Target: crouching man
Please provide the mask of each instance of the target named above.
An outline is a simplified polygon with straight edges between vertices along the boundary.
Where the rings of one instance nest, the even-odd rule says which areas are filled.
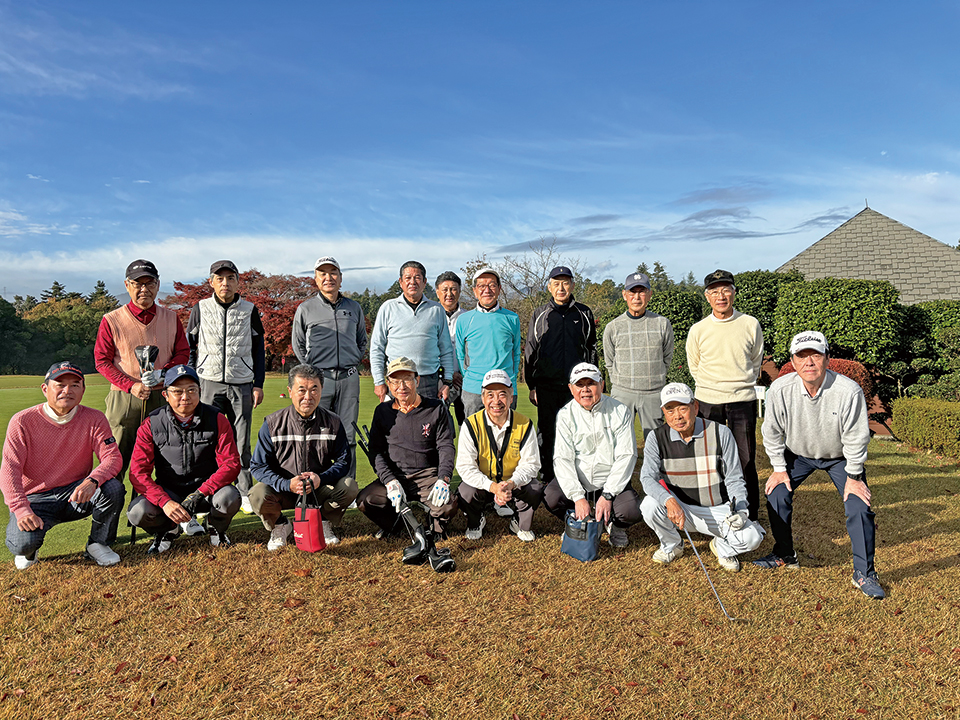
[[[555,448],[553,452],[554,478],[545,488],[544,503],[549,511],[562,520],[570,508],[574,509],[576,519],[581,520],[593,514],[598,521],[606,524],[610,546],[625,547],[629,544],[626,528],[640,521],[639,497],[629,484],[636,461],[636,444],[632,413],[624,404],[602,394],[603,381],[598,368],[590,363],[580,363],[573,368],[568,387],[574,398],[557,413]]]
[[[757,522],[749,521],[746,488],[739,461],[737,446],[732,433],[726,426],[697,417],[699,407],[690,388],[683,383],[670,383],[661,390],[661,404],[665,423],[646,436],[641,481],[645,495],[641,508],[644,520],[660,539],[660,546],[653,554],[654,563],[667,564],[683,555],[684,549],[681,533],[689,521],[696,532],[712,536],[710,548],[723,569],[734,572],[740,570],[739,554],[755,549],[763,541],[764,531]]]
[[[527,417],[510,409],[514,396],[512,381],[507,372],[496,368],[486,373],[482,380],[480,396],[484,409],[468,417],[461,428],[456,468],[462,480],[458,488],[458,503],[467,518],[466,539],[479,541],[486,523],[484,508],[492,501],[501,507],[509,505],[515,509],[518,518],[511,520],[509,528],[521,541],[528,542],[535,538],[532,528],[533,516],[543,497],[543,485],[537,479],[540,468],[539,449],[533,424]]]
[[[163,396],[167,404],[150,413],[138,430],[131,461],[131,482],[139,495],[132,500],[127,510],[127,518],[132,524],[155,536],[147,551],[150,556],[167,551],[183,530],[192,535],[208,533],[210,545],[215,547],[230,545],[226,530],[241,504],[241,495],[233,484],[239,475],[241,463],[232,427],[228,419],[214,407],[200,402],[200,384],[196,371],[188,365],[176,365],[165,372]],[[195,514],[208,513],[202,526],[196,521]]]
[[[259,482],[250,493],[251,506],[271,535],[267,544],[267,550],[274,551],[286,545],[293,526],[282,514],[283,509],[293,509],[302,493],[307,492],[310,505],[315,501],[320,505],[325,545],[335,545],[341,541],[335,528],[341,525],[346,511],[358,494],[357,482],[350,473],[351,453],[345,428],[337,415],[320,407],[323,379],[321,371],[310,365],[300,364],[289,370],[288,389],[291,405],[267,416],[259,432],[257,447],[251,462],[253,474]]]
[[[92,516],[91,530],[86,547],[86,556],[104,567],[120,563],[120,557],[108,547],[110,529],[115,527],[123,504],[124,490],[120,481],[114,478],[121,470],[122,458],[105,416],[100,411],[80,405],[85,389],[84,376],[79,367],[67,362],[52,365],[41,386],[46,402],[18,412],[10,421],[6,433],[0,470],[0,488],[10,512],[10,520],[6,534],[6,545],[15,557],[15,568],[25,570],[34,564],[47,531],[57,524]],[[93,470],[92,458],[96,453],[100,465]]]

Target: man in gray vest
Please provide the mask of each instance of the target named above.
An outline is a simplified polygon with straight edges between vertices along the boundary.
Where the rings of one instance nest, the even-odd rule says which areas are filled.
[[[356,301],[341,295],[342,273],[340,265],[335,258],[326,255],[315,262],[315,279],[319,292],[316,296],[305,301],[296,309],[292,329],[292,347],[299,362],[316,368],[324,377],[320,407],[337,415],[342,422],[350,448],[351,460],[348,477],[356,478],[356,445],[354,423],[358,421],[360,385],[358,366],[366,353],[367,345],[366,322],[363,309]]]
[[[645,521],[660,539],[660,547],[653,553],[653,562],[667,565],[685,552],[680,531],[689,523],[696,532],[712,536],[710,548],[723,569],[734,572],[740,570],[739,554],[755,549],[763,541],[764,531],[757,522],[749,520],[745,484],[738,457],[737,446],[731,431],[724,425],[698,417],[698,404],[687,384],[670,383],[661,390],[661,405],[666,423],[648,434],[645,440],[641,480],[645,495],[640,507]]]
[[[201,402],[215,407],[227,417],[233,427],[241,459],[241,470],[236,484],[242,498],[241,508],[247,513],[253,513],[248,498],[253,482],[250,467],[251,453],[250,434],[252,410],[262,402],[265,367],[264,330],[259,312],[253,303],[243,299],[238,293],[240,280],[237,266],[231,260],[218,260],[211,265],[209,280],[214,295],[197,303],[192,310],[188,323],[187,336],[190,347],[189,365],[195,368],[200,380]]]

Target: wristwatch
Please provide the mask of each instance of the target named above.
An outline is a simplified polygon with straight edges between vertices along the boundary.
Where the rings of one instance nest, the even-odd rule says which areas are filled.
[[[95,488],[99,488],[99,484],[97,480],[92,477],[88,477],[84,479],[90,481],[94,484]]]
[[[602,497],[608,501],[611,502],[613,501],[615,496],[612,494],[607,492],[603,492]]]

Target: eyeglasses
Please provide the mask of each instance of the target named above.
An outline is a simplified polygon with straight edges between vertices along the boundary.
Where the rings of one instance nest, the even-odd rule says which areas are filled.
[[[726,296],[733,295],[734,291],[732,287],[726,286],[722,286],[724,287],[708,289],[705,294],[709,297],[716,297],[721,295]]]
[[[158,285],[158,280],[152,278],[148,280],[143,282],[136,280],[127,280],[127,283],[137,288],[150,288],[154,287]]]
[[[187,389],[175,388],[168,388],[166,391],[167,395],[177,399],[179,399],[185,396],[189,398],[197,397],[200,392],[198,387],[185,388]]]
[[[496,283],[476,283],[474,286],[475,289],[482,292],[485,291],[496,291],[500,286]]]
[[[406,378],[388,377],[387,380],[388,383],[395,386],[403,385],[408,386],[413,386],[415,383],[416,377]]]

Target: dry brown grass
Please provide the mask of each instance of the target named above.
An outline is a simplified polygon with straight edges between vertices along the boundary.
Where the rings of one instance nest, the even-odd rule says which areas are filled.
[[[730,613],[750,620],[745,626],[726,622],[691,552],[665,569],[651,564],[654,536],[642,526],[630,530],[631,546],[622,552],[605,546],[600,561],[584,565],[559,554],[559,524],[541,510],[537,517],[537,542],[525,546],[505,532],[505,523],[491,517],[483,541],[468,542],[459,534],[449,541],[459,569],[449,576],[399,565],[400,541],[375,541],[363,517],[348,516],[349,536],[337,549],[311,556],[290,548],[267,554],[264,531],[248,524],[234,532],[234,547],[212,553],[200,540],[181,539],[165,557],[147,560],[144,544],[122,549],[125,563],[112,569],[98,569],[75,557],[44,560],[29,572],[17,573],[7,564],[0,574],[0,623],[3,633],[0,718],[280,718],[600,718],[954,718],[960,716],[960,639],[957,628],[960,520],[956,465],[937,465],[887,443],[874,443],[869,465],[880,521],[877,565],[890,596],[883,602],[869,601],[850,585],[851,563],[841,504],[826,476],[814,476],[799,493],[796,520],[802,571],[764,571],[750,566],[738,575],[721,573],[703,540],[697,544]]]

